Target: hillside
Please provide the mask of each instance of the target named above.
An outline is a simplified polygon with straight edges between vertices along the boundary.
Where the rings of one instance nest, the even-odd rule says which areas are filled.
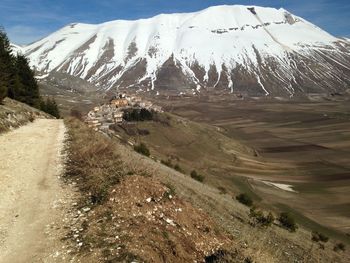
[[[72,23],[31,44],[21,46],[10,43],[5,30],[0,28],[0,212],[0,263],[44,262],[53,263],[169,263],[350,263],[350,38],[334,36],[304,19],[282,8],[236,5],[221,5],[190,13],[161,14],[153,17],[135,20],[117,20],[96,24]]]
[[[48,262],[242,262],[348,262],[350,258],[349,249],[332,251],[341,240],[331,234],[328,242],[312,241],[311,229],[305,227],[297,221],[299,228],[296,232],[290,232],[282,226],[277,217],[279,212],[264,206],[254,198],[258,210],[273,212],[275,218],[268,226],[261,225],[252,215],[252,210],[235,199],[242,189],[218,188],[205,178],[204,183],[159,162],[158,155],[153,155],[149,158],[139,154],[121,140],[92,131],[81,121],[70,118],[65,120],[66,129],[61,120],[40,120],[0,136],[3,159],[7,160],[0,172],[2,192],[0,204],[8,212],[1,216],[0,249],[0,262],[15,262],[19,257],[27,262],[35,258]],[[204,140],[208,140],[207,136],[220,139],[228,153],[234,148],[237,156],[251,158],[255,156],[254,151],[238,142],[231,141],[217,130],[179,118],[171,117],[170,129],[175,125],[186,125],[179,134],[185,131],[189,135],[200,130],[203,134]],[[211,140],[201,147],[210,147]],[[214,145],[211,152],[217,151]],[[202,162],[197,159],[196,166]],[[62,165],[65,160],[65,171]],[[192,168],[185,165],[186,170]],[[62,155],[63,148],[66,154]]]
[[[79,241],[73,241],[73,247],[79,242],[83,242],[81,253],[83,261],[93,255],[92,262],[96,262],[98,257],[105,256],[105,260],[164,262],[190,262],[196,257],[197,262],[204,261],[203,253],[207,255],[206,262],[347,262],[350,257],[348,250],[344,252],[335,252],[331,249],[339,241],[332,237],[324,245],[311,241],[311,231],[301,226],[296,232],[292,233],[281,227],[277,220],[269,227],[263,227],[256,223],[250,215],[249,208],[241,204],[233,198],[238,191],[225,193],[215,187],[197,181],[188,176],[158,162],[153,158],[145,157],[133,151],[131,147],[117,141],[113,142],[104,136],[93,132],[76,120],[68,120],[67,124],[71,134],[71,155],[67,174],[69,182],[75,182],[84,194],[82,201],[79,205],[81,213],[92,210],[78,221],[74,228],[79,230],[79,222],[84,226],[78,236]],[[85,247],[86,239],[90,244]],[[114,170],[110,165],[114,163]],[[217,240],[221,245],[217,246]],[[211,252],[207,253],[209,247]],[[144,229],[148,229],[147,234]]]
[[[53,118],[52,116],[39,110],[29,106],[28,105],[6,97],[3,101],[3,104],[0,104],[0,133],[3,132],[8,131],[12,129],[17,128],[30,122],[32,122],[36,119],[49,119]]]
[[[214,257],[219,250],[218,257],[222,259],[233,257],[233,262],[239,262],[244,260],[244,253],[236,248],[231,236],[214,222],[205,211],[197,208],[176,193],[181,189],[175,189],[172,184],[161,183],[154,171],[155,163],[144,163],[138,154],[100,134],[93,131],[76,119],[68,118],[66,122],[69,137],[68,152],[65,179],[70,185],[76,185],[81,195],[76,207],[72,209],[72,217],[77,219],[70,222],[70,230],[67,234],[67,241],[68,247],[63,251],[63,255],[75,254],[75,262],[204,262],[206,257]]]
[[[275,211],[288,210],[298,218],[298,222],[309,229],[318,229],[337,239],[349,242],[349,209],[348,197],[350,168],[347,161],[350,157],[348,129],[349,131],[349,103],[332,101],[320,103],[311,102],[233,101],[228,98],[215,101],[202,98],[188,99],[177,98],[163,103],[163,108],[174,113],[159,113],[150,121],[126,122],[111,126],[110,134],[118,140],[136,145],[142,142],[149,148],[152,158],[189,176],[194,169],[204,177],[204,183],[230,194],[241,192],[247,193],[260,205]]]
[[[146,91],[152,94],[199,94],[216,90],[246,96],[278,96],[289,97],[314,93],[345,93],[350,82],[350,44],[348,40],[334,37],[306,20],[283,9],[245,6],[216,6],[194,13],[158,15],[152,18],[133,21],[117,20],[96,25],[77,23],[71,24],[32,44],[18,48],[30,59],[31,65],[39,74],[41,79],[56,71],[79,77],[97,85],[101,91],[131,88],[135,90]]]

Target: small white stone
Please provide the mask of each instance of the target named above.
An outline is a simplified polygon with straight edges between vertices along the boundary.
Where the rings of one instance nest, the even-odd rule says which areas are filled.
[[[83,207],[83,211],[86,212],[90,211],[91,209],[89,207],[85,207],[84,209]]]

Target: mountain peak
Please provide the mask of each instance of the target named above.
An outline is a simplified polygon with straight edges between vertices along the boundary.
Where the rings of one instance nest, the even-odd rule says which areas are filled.
[[[340,40],[305,20],[290,13],[282,8],[278,9],[265,7],[236,5],[231,6],[224,5],[210,7],[199,12],[187,13],[163,14],[150,18],[132,21],[124,20],[116,20],[95,25],[76,23],[69,25],[41,40],[24,48],[24,51],[29,58],[33,67],[46,74],[52,71],[60,71],[88,80],[103,89],[118,88],[133,88],[151,91],[155,90],[179,93],[196,93],[203,89],[220,87],[232,92],[243,92],[249,94],[272,95],[286,95],[293,96],[301,86],[321,86],[320,91],[330,90],[329,77],[324,73],[336,65],[341,73],[350,67],[343,53],[348,47],[338,45]],[[295,61],[296,56],[305,63],[308,59],[312,67],[306,66],[309,75],[305,76],[305,66],[297,65]],[[335,86],[345,87],[345,82],[337,77],[331,78]],[[249,86],[241,81],[241,77],[248,80]],[[323,82],[315,81],[315,76],[319,77]]]

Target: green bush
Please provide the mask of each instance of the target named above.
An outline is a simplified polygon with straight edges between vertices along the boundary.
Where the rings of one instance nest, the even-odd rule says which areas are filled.
[[[207,263],[211,263],[228,262],[238,262],[237,259],[237,252],[233,251],[228,251],[224,249],[220,249],[218,250],[217,250],[213,253],[208,255],[204,258],[204,262]]]
[[[220,194],[226,194],[227,192],[226,188],[222,186],[219,186],[218,189],[220,192]]]
[[[334,246],[333,250],[337,252],[337,251],[342,250],[340,251],[345,251],[345,245],[342,243],[338,243]]]
[[[181,173],[183,173],[183,171],[181,167],[180,168],[179,164],[176,164],[174,167],[175,170]]]
[[[312,234],[312,241],[316,242],[320,242],[319,241],[326,243],[327,241],[328,243],[329,237],[319,232],[315,231],[313,231]]]
[[[249,216],[253,218],[256,224],[266,227],[271,226],[272,223],[274,222],[275,218],[271,212],[270,212],[266,215],[260,210],[256,210],[255,206],[250,209],[250,213]]]
[[[173,165],[171,159],[167,159],[169,160],[161,160],[161,163],[169,167],[174,169],[179,172],[182,173],[184,172],[180,166],[181,165],[177,164]]]
[[[164,185],[169,189],[164,193],[167,198],[171,197],[170,196],[174,197],[176,193],[176,189],[175,188],[172,184],[168,183]]]
[[[172,163],[170,159],[166,160],[161,160],[161,163],[169,167],[173,168]]]
[[[135,145],[134,148],[135,151],[148,157],[150,156],[150,151],[144,143],[140,143],[139,145]]]
[[[247,257],[244,259],[244,263],[253,263],[254,262],[252,258],[251,257]]]
[[[40,110],[41,110],[59,119],[60,118],[60,114],[57,103],[56,102],[54,98],[47,98],[46,101],[42,100],[41,99],[40,106]]]
[[[249,195],[245,193],[243,193],[239,194],[237,197],[236,195],[236,200],[237,200],[241,203],[249,207],[251,207],[253,205],[253,201]]]
[[[192,178],[200,182],[203,182],[205,177],[204,176],[199,174],[194,170],[193,170],[190,175],[191,177]]]
[[[81,121],[83,121],[83,115],[79,110],[75,109],[71,109],[70,113],[70,117],[71,116]]]
[[[287,229],[291,232],[295,232],[296,231],[298,227],[293,216],[289,213],[285,212],[282,212],[279,217],[279,219],[278,219],[283,227]]]
[[[151,111],[147,109],[143,108],[139,109],[129,109],[124,111],[123,118],[125,121],[132,122],[144,121],[148,121],[152,120],[155,113],[151,110]]]

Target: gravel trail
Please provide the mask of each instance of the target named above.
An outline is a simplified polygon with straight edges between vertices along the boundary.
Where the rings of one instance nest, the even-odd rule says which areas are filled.
[[[62,120],[48,120],[41,119],[8,133],[0,135],[0,254],[0,263],[31,262],[65,262],[67,258],[59,252],[63,245],[61,239],[64,233],[63,224],[67,210],[70,206],[73,195],[73,191],[65,186],[60,179],[63,168],[63,158],[61,154],[63,149],[64,143],[65,126]]]

